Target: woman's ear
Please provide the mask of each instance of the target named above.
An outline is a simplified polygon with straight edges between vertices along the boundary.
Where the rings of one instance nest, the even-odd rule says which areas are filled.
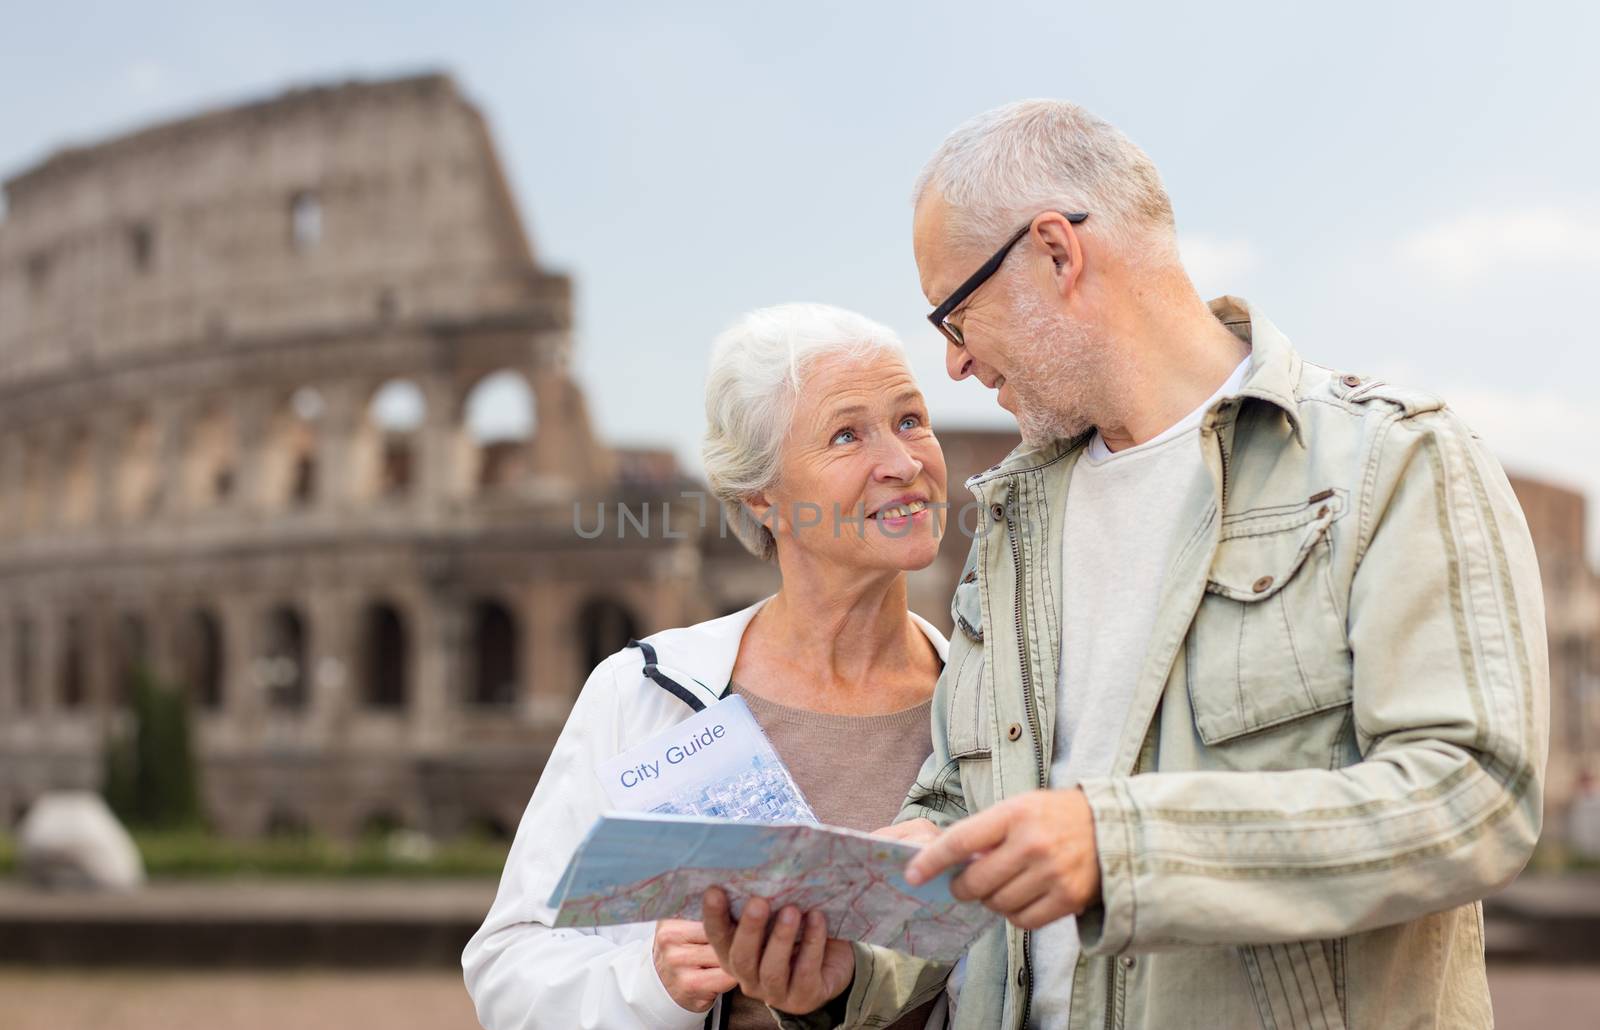
[[[743,501],[744,506],[759,523],[767,528],[776,537],[779,532],[779,512],[763,492],[746,496]]]

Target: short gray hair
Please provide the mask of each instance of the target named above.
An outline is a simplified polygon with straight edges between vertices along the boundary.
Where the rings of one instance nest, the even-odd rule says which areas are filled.
[[[711,491],[721,504],[730,528],[751,553],[767,561],[776,557],[776,544],[770,529],[745,506],[744,499],[773,487],[779,479],[782,446],[791,426],[797,397],[809,368],[824,357],[858,358],[876,352],[888,351],[904,358],[904,345],[892,330],[859,314],[833,306],[813,303],[792,303],[752,310],[715,340],[706,385],[706,431],[702,446],[703,466]]]
[[[994,246],[1037,214],[1045,210],[1086,211],[1091,215],[1082,230],[1113,242],[1131,258],[1178,259],[1171,201],[1150,158],[1118,129],[1076,105],[1058,100],[1023,100],[990,110],[962,124],[947,137],[917,178],[913,199],[918,204],[932,188],[951,206],[950,239],[962,246]]]

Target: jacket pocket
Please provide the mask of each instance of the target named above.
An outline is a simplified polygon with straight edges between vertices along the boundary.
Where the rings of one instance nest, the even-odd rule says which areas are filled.
[[[950,758],[989,757],[991,748],[989,731],[988,692],[984,648],[970,639],[956,639],[950,650],[950,674],[954,677],[947,716],[947,744]]]
[[[1346,1023],[1342,999],[1343,991],[1335,977],[1329,951],[1334,943],[1313,940],[1272,945],[1245,946],[1239,949],[1262,1026],[1282,1030],[1345,1030]]]
[[[1306,504],[1257,509],[1226,518],[1203,598],[1187,637],[1188,686],[1197,732],[1207,746],[1350,703],[1350,656],[1342,618],[1331,585],[1329,528],[1344,510],[1345,495],[1333,492]]]

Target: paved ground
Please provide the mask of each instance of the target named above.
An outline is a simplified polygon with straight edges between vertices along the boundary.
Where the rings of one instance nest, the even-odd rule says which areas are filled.
[[[459,975],[452,972],[384,973],[323,973],[47,972],[0,968],[1,1023],[8,1030],[287,1030],[342,1030],[377,1026],[387,1030],[472,1030],[478,1026]],[[1499,1030],[1594,1030],[1600,1010],[1600,967],[1492,967],[1491,974]]]

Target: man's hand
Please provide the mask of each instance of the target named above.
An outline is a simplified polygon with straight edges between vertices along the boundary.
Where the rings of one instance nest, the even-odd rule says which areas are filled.
[[[767,900],[758,897],[748,899],[737,923],[732,922],[727,895],[719,888],[710,888],[703,898],[704,924],[708,938],[723,969],[735,979],[743,993],[781,1011],[799,1015],[815,1011],[848,989],[854,976],[854,952],[849,942],[827,938],[825,917],[817,911],[802,914],[793,906],[785,906],[773,921]]]
[[[978,900],[1019,928],[1033,930],[1065,916],[1079,914],[1100,897],[1100,879],[1092,811],[1081,789],[1041,790],[1010,798],[950,826],[908,863],[906,879],[915,886],[925,882],[951,866],[978,855],[951,883],[952,893],[960,900]]]
[[[942,830],[928,818],[920,818],[890,825],[873,831],[873,835],[920,846],[925,846],[939,836]]]
[[[732,989],[737,983],[721,967],[707,937],[702,923],[688,920],[663,920],[656,923],[652,952],[655,968],[664,987],[679,1006],[691,1012],[708,1012],[718,995]]]

